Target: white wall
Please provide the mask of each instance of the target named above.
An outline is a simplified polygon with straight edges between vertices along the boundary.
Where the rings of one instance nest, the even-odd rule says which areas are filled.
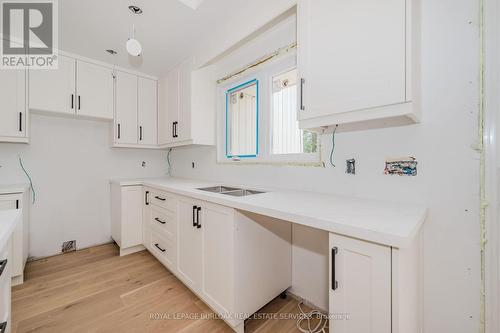
[[[109,182],[110,178],[133,177],[155,177],[165,175],[165,151],[159,151],[128,149],[111,149],[110,144],[110,122],[105,122],[37,115],[31,114],[31,141],[30,145],[0,143],[0,183],[9,184],[27,182],[18,162],[18,155],[22,156],[25,166],[32,176],[37,194],[37,200],[31,211],[30,246],[30,256],[40,257],[60,253],[62,242],[68,240],[77,240],[78,249],[110,241],[110,209]],[[143,160],[147,163],[145,169],[141,165]]]
[[[422,98],[423,122],[417,125],[337,134],[335,160],[338,167],[314,168],[216,165],[216,152],[214,147],[196,147],[176,149],[172,155],[174,176],[240,183],[333,193],[394,201],[422,203],[429,207],[429,215],[424,228],[424,333],[442,332],[467,333],[478,331],[479,295],[478,174],[478,154],[470,148],[477,140],[478,72],[478,2],[462,0],[422,0]],[[326,309],[327,295],[327,236],[322,232],[302,227],[294,227],[293,272],[294,292]],[[386,157],[415,156],[419,161],[417,177],[386,176],[382,173]],[[344,174],[345,160],[354,157],[357,161],[357,175],[352,176]],[[323,156],[327,156],[331,145],[331,135],[323,139]],[[196,168],[190,168],[193,160]]]

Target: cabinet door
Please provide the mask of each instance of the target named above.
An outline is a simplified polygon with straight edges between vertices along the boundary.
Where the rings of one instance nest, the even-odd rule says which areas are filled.
[[[116,104],[115,119],[115,142],[122,144],[138,144],[137,107],[137,76],[123,72],[117,71],[116,73],[115,86],[115,100]]]
[[[179,112],[177,130],[177,141],[182,141],[191,139],[191,88],[192,60],[188,60],[180,65],[179,72]]]
[[[197,228],[197,218],[199,217],[203,226],[203,218],[201,215],[201,209],[198,211],[199,204],[195,201],[190,200],[186,198],[179,199],[178,214],[178,271],[183,281],[196,291],[200,291],[201,287],[202,271],[202,235],[201,228]]]
[[[142,224],[143,213],[142,209],[144,200],[143,195],[142,186],[124,186],[122,189],[122,193],[121,197],[122,201],[121,206],[122,211],[121,216],[122,220],[121,233],[121,248],[124,249],[142,244],[143,243]]]
[[[331,315],[348,315],[350,318],[337,318],[330,321],[330,332],[339,333],[384,333],[391,332],[391,248],[334,234],[330,234],[329,240],[330,244],[330,262],[329,311]]]
[[[0,137],[14,137],[12,138],[26,137],[26,70],[0,70]]]
[[[25,259],[24,250],[24,233],[23,231],[24,227],[23,222],[24,218],[23,216],[21,220],[16,227],[12,235],[12,245],[11,256],[12,260],[11,271],[12,276],[18,276],[23,274]],[[21,194],[13,194],[11,195],[0,195],[0,210],[6,210],[17,209],[22,211],[22,207],[23,203]]]
[[[232,209],[207,203],[202,205],[202,212],[201,229],[203,233],[203,294],[209,301],[218,313],[233,313],[235,296],[234,293],[235,288],[234,273],[234,253],[235,249],[234,240],[234,218]]]
[[[303,110],[299,111],[299,120],[405,102],[405,92],[406,8],[404,0],[382,0],[378,1],[364,0],[343,1],[339,0],[299,0],[298,11],[298,63],[300,75],[304,80],[302,104]]]
[[[76,104],[77,114],[94,118],[106,119],[113,120],[113,74],[111,69],[94,64],[81,61],[77,61],[77,95]]]
[[[29,71],[29,109],[35,110],[68,114],[74,114],[76,102],[75,100],[76,64],[76,60],[59,54],[58,64],[58,68],[49,70],[35,69]]]
[[[139,77],[138,80],[138,114],[139,136],[139,144],[154,145],[158,144],[157,131],[158,101],[157,94],[157,81]]]
[[[180,76],[179,68],[176,68],[169,73],[167,83],[167,116],[168,126],[165,126],[168,132],[168,136],[171,142],[179,141],[176,135],[176,127],[179,134],[179,74]]]

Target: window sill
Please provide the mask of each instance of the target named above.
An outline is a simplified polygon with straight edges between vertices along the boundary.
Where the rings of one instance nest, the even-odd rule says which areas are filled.
[[[325,168],[325,162],[312,162],[306,161],[302,162],[298,161],[289,162],[281,161],[267,161],[263,160],[259,161],[239,160],[228,160],[222,161],[218,160],[216,164],[225,165],[245,166],[254,165],[263,165],[281,167],[308,167]]]

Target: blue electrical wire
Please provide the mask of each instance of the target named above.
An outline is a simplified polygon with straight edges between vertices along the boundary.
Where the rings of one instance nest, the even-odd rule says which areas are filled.
[[[26,170],[23,164],[22,159],[23,158],[19,157],[19,162],[22,169],[29,180],[30,184],[30,188],[32,192],[32,203],[35,204],[36,200],[36,192],[34,188],[32,180],[30,176]]]
[[[335,142],[335,137],[336,131],[338,127],[338,124],[337,124],[334,129],[332,135],[332,149],[330,155],[330,163],[334,168],[336,167],[333,160],[334,156]]]

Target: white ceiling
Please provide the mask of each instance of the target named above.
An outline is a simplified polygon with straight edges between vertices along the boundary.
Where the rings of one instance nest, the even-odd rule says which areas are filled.
[[[258,3],[246,0],[204,0],[195,11],[186,4],[200,3],[200,0],[182,0],[186,3],[176,0],[60,0],[59,5],[59,49],[69,52],[158,76],[163,74],[189,56],[199,51],[200,47],[214,33],[226,26],[231,16],[227,13],[240,13],[248,9],[249,4],[254,5]],[[136,38],[143,44],[143,55],[137,58],[129,57],[125,49],[125,43],[131,35],[133,22],[136,28]],[[137,5],[143,9],[143,15],[134,15],[128,10],[128,5]],[[112,56],[105,52],[106,48],[117,50],[118,55]]]

